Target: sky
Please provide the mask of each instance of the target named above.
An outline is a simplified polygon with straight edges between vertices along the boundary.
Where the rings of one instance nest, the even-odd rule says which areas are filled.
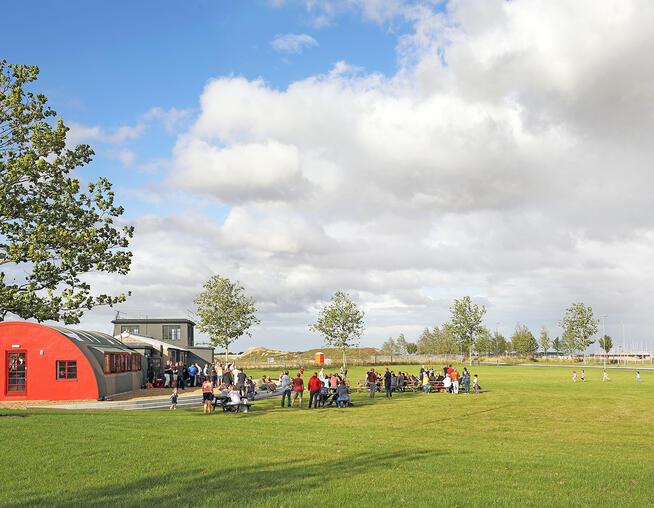
[[[453,299],[467,295],[487,308],[486,326],[509,337],[519,322],[537,334],[544,325],[554,337],[566,307],[577,301],[591,306],[619,348],[654,348],[650,322],[654,281],[654,172],[650,171],[654,150],[654,4],[648,0],[451,0],[294,0],[54,2],[26,0],[4,4],[0,58],[40,66],[38,88],[70,128],[68,143],[89,143],[97,153],[92,164],[77,171],[83,181],[108,176],[125,211],[124,220],[135,227],[132,270],[128,276],[94,275],[89,278],[97,291],[132,292],[132,297],[115,309],[96,308],[85,315],[79,327],[109,332],[115,310],[125,317],[193,317],[193,300],[207,278],[216,273],[240,281],[257,303],[261,324],[234,346],[238,351],[256,345],[297,351],[323,344],[308,328],[335,290],[347,291],[366,313],[363,345],[376,345],[400,333],[415,341],[423,329],[447,322]]]

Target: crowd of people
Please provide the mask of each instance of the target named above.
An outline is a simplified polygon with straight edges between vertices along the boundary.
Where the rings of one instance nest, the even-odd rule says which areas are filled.
[[[346,381],[347,369],[342,367],[339,372],[327,372],[322,368],[309,376],[306,382],[304,368],[298,369],[296,375],[291,377],[288,371],[281,372],[277,380],[265,375],[256,380],[232,363],[222,364],[218,362],[201,367],[196,362],[186,365],[182,363],[167,362],[164,369],[164,386],[173,389],[170,400],[170,409],[177,409],[178,392],[187,388],[202,387],[204,413],[210,413],[213,409],[213,401],[219,396],[226,404],[236,406],[253,400],[256,393],[264,393],[280,395],[280,406],[301,408],[307,391],[309,409],[329,406],[348,407],[352,405],[349,386]],[[460,393],[479,393],[480,388],[477,374],[472,377],[465,366],[461,372],[449,365],[438,371],[432,368],[421,367],[417,376],[401,371],[397,373],[386,368],[382,374],[372,368],[368,370],[364,382],[370,393],[370,398],[374,398],[376,392],[384,391],[386,397],[391,398],[394,392],[403,392],[410,388],[428,393],[433,390],[456,394]]]
[[[480,390],[479,381],[476,374],[471,378],[469,371],[464,367],[461,373],[450,364],[442,368],[442,373],[432,368],[427,369],[422,366],[417,377],[401,370],[397,374],[386,367],[383,374],[378,373],[373,367],[366,373],[365,382],[370,394],[370,398],[374,398],[376,392],[384,391],[386,397],[391,398],[394,391],[403,392],[409,386],[427,393],[433,390],[456,394],[461,393],[470,393],[472,384],[472,391],[478,394]]]

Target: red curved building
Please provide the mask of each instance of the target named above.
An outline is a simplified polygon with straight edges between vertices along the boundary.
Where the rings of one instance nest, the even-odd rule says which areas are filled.
[[[106,334],[26,322],[1,322],[0,327],[0,400],[101,400],[116,394],[140,388],[142,384],[141,356],[114,338]]]

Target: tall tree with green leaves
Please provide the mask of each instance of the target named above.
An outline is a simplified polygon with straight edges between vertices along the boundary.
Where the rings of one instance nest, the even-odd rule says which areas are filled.
[[[408,342],[406,348],[407,354],[412,355],[417,353],[418,352],[418,348],[417,344],[412,342]]]
[[[310,325],[310,330],[321,334],[328,345],[332,347],[341,348],[343,356],[343,366],[347,367],[346,353],[348,349],[357,345],[359,340],[365,329],[364,320],[364,312],[358,308],[356,304],[352,301],[347,293],[337,291],[333,296],[329,304],[323,307],[320,312],[316,323]]]
[[[604,352],[604,366],[606,366],[606,359],[613,346],[612,338],[609,335],[605,334],[599,339],[598,344]]]
[[[512,341],[514,351],[519,355],[532,358],[538,349],[538,343],[532,333],[527,326],[521,324],[517,324],[515,331],[511,338],[511,343]]]
[[[493,354],[500,356],[506,354],[507,350],[508,352],[507,342],[504,336],[500,332],[495,331],[492,335],[493,350],[492,348]]]
[[[474,346],[475,351],[480,355],[484,354],[489,356],[493,351],[494,345],[493,337],[489,329],[483,326],[483,329],[479,334],[475,341]]]
[[[594,318],[592,307],[586,306],[582,303],[573,303],[566,311],[563,318],[559,324],[563,330],[563,340],[564,346],[567,352],[572,355],[577,351],[581,351],[585,354],[586,350],[593,342],[592,337],[598,332],[599,320]]]
[[[125,300],[126,295],[93,294],[87,273],[125,274],[129,271],[132,255],[128,249],[133,227],[116,225],[124,209],[115,204],[111,183],[105,177],[83,186],[74,172],[91,161],[94,153],[88,145],[66,146],[67,127],[48,105],[45,95],[30,91],[31,84],[37,80],[39,69],[35,66],[10,64],[0,59],[0,268],[0,321],[10,314],[26,319],[62,321],[67,324],[78,323],[85,310],[101,305],[111,306]]]
[[[391,361],[392,363],[392,358],[393,356],[398,354],[399,350],[399,349],[395,340],[392,337],[383,343],[382,348],[381,348],[383,352],[391,357]]]
[[[558,336],[552,340],[552,349],[558,354],[559,354],[564,351],[564,346],[560,338]]]
[[[473,304],[469,295],[459,299],[455,299],[451,308],[451,319],[449,324],[450,328],[462,351],[470,353],[470,360],[472,363],[472,348],[475,341],[484,331],[483,320],[486,311],[485,307],[477,304]]]
[[[541,329],[539,339],[539,345],[545,355],[546,355],[551,346],[551,340],[547,330],[544,325]]]
[[[404,355],[402,354],[407,354],[407,346],[408,344],[405,337],[403,333],[401,333],[398,337],[395,342],[397,347],[397,354]]]
[[[203,291],[196,297],[195,302],[197,308],[196,313],[199,319],[198,329],[209,335],[210,344],[215,347],[220,346],[225,348],[225,359],[228,360],[229,348],[230,344],[244,335],[251,336],[250,328],[260,322],[256,315],[257,310],[253,299],[245,294],[245,289],[238,281],[233,283],[230,279],[215,274],[203,286]]]

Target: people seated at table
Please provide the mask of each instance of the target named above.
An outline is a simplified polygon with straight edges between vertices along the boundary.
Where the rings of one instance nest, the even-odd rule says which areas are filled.
[[[350,400],[349,391],[345,382],[338,385],[336,392],[336,403],[337,407],[346,407],[350,405]]]

